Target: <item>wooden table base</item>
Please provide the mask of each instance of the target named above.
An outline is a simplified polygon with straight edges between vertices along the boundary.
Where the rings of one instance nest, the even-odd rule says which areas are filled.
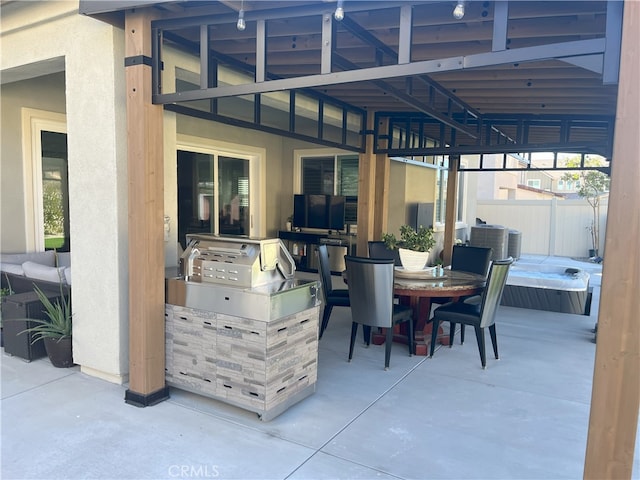
[[[428,323],[423,330],[415,332],[414,337],[415,355],[422,356],[428,356],[431,339],[432,323]],[[400,343],[408,345],[408,340],[405,328],[400,328],[400,326],[395,326],[393,340],[396,343]],[[384,329],[380,332],[372,332],[372,343],[375,345],[384,345],[386,338]],[[437,340],[439,344],[445,345],[449,345],[449,335],[445,333],[440,325]]]
[[[400,302],[411,306],[414,312],[414,342],[416,355],[425,356],[429,355],[429,348],[431,340],[432,327],[432,323],[428,321],[430,315],[431,305],[431,299],[424,297],[420,298],[416,297],[400,297]],[[405,325],[399,325],[394,328],[393,342],[408,345],[407,330]],[[383,345],[386,339],[384,331],[380,332],[372,332],[372,343],[376,345]],[[438,343],[445,345],[449,345],[449,335],[445,333],[440,325],[438,335]]]

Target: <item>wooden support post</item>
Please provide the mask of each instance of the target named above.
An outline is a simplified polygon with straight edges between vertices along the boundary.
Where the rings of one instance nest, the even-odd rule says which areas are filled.
[[[357,244],[356,242],[358,256],[367,256],[368,248],[368,241],[374,239],[374,233],[376,202],[375,193],[376,161],[376,157],[373,152],[374,142],[374,137],[372,133],[375,119],[373,112],[369,112],[367,116],[367,129],[365,153],[359,155],[358,203],[357,208],[358,227]]]
[[[451,265],[452,249],[455,237],[457,214],[458,207],[457,204],[457,193],[459,156],[450,156],[447,181],[446,198],[445,226],[443,252],[443,265]]]
[[[374,199],[375,203],[373,236],[370,240],[380,240],[383,233],[387,232],[388,218],[389,195],[390,173],[390,160],[387,154],[375,154],[375,184]],[[378,125],[378,131],[386,132],[387,128],[388,118],[381,121],[386,125]]]
[[[151,94],[152,83],[150,62],[136,61],[126,63],[128,151],[129,271],[129,388],[125,394],[125,402],[138,406],[152,405],[168,398],[168,388],[165,384],[164,269],[163,226],[163,109],[161,105],[152,105]],[[125,24],[125,52],[128,59],[151,58],[151,17],[146,9],[126,11]]]
[[[584,479],[630,479],[632,474],[640,401],[640,330],[638,293],[640,289],[640,254],[637,247],[640,243],[640,216],[637,209],[640,204],[640,163],[637,156],[640,151],[640,136],[637,129],[640,124],[640,98],[638,86],[640,75],[640,2],[624,1],[624,11],[618,96],[606,237],[593,385],[584,474]]]

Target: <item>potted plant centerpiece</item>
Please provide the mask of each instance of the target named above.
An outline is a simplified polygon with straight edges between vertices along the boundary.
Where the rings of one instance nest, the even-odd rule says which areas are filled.
[[[25,330],[20,333],[31,332],[33,335],[32,344],[42,338],[44,343],[47,354],[51,362],[55,367],[62,368],[72,367],[73,363],[72,350],[72,316],[70,295],[64,292],[61,282],[60,287],[60,296],[52,300],[38,286],[34,286],[35,291],[40,301],[44,307],[44,312],[48,318],[44,320],[34,319],[30,320],[35,326]]]
[[[390,233],[383,234],[382,239],[388,249],[394,250],[398,249],[403,268],[407,270],[414,271],[420,270],[424,268],[426,264],[431,250],[436,243],[432,229],[421,226],[416,230],[411,225],[402,225],[400,228],[400,239],[398,240],[394,234]]]

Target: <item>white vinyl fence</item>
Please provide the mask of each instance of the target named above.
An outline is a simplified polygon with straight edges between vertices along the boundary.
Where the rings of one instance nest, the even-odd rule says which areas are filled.
[[[592,246],[590,228],[593,213],[591,206],[584,200],[477,200],[476,216],[488,224],[501,225],[521,232],[521,253],[575,257],[587,257]],[[606,197],[601,200],[600,213],[600,236],[599,255],[604,257],[604,246],[608,201]]]

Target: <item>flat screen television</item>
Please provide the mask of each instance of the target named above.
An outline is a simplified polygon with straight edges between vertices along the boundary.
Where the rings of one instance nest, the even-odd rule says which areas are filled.
[[[343,230],[345,223],[345,197],[334,195],[300,194],[294,195],[294,205],[293,226],[300,228],[309,228],[335,230]]]

